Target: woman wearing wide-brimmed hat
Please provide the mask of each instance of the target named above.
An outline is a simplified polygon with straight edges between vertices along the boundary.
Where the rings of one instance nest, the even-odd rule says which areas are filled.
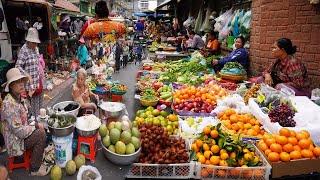
[[[21,73],[25,75],[29,78],[29,82],[26,83],[26,90],[30,99],[31,109],[31,114],[36,117],[39,115],[39,112],[42,105],[43,99],[43,94],[42,90],[43,86],[43,82],[40,76],[39,65],[40,55],[38,49],[38,45],[40,42],[38,32],[35,28],[29,28],[28,33],[26,38],[26,42],[22,47],[18,55],[18,58],[15,67],[19,69]]]
[[[28,80],[27,76],[21,73],[18,68],[12,68],[6,73],[7,81],[4,85],[3,83],[4,90],[7,94],[3,101],[3,105],[1,111],[1,120],[3,123],[3,133],[9,157],[16,156],[20,156],[27,150],[31,150],[31,175],[42,176],[46,175],[47,173],[45,169],[39,170],[42,163],[42,157],[44,149],[46,145],[46,136],[44,128],[41,123],[29,123],[28,118],[28,112],[29,108],[26,100],[21,97],[21,94],[25,92],[25,84]]]

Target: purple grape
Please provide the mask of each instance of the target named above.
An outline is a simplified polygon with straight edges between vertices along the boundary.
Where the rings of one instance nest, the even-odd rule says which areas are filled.
[[[286,104],[282,104],[280,105],[275,107],[270,111],[268,116],[273,123],[277,122],[283,127],[294,127],[296,126],[296,122],[293,119],[295,113],[292,109],[291,107]]]

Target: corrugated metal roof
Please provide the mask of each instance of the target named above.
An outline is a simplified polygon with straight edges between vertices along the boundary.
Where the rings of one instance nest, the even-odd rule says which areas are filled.
[[[55,3],[56,4],[52,4],[56,7],[57,7],[65,9],[69,11],[77,12],[81,12],[80,11],[79,7],[76,6],[70,2],[65,0],[56,0]]]

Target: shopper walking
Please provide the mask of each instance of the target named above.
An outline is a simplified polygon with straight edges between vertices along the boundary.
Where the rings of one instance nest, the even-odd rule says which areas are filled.
[[[42,86],[40,79],[39,62],[40,55],[37,47],[40,42],[38,32],[35,28],[29,28],[28,33],[26,38],[26,42],[22,47],[18,55],[18,58],[15,67],[19,69],[24,75],[28,76],[29,80],[26,84],[25,88],[28,96],[30,100],[31,107],[30,111],[31,115],[37,117],[39,114],[40,109],[42,106],[43,99]]]

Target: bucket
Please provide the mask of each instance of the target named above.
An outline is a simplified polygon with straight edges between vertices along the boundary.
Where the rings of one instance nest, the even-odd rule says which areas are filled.
[[[72,145],[73,133],[69,135],[64,137],[60,137],[52,136],[52,139],[54,143],[55,149],[55,157],[56,163],[59,167],[63,168],[65,167],[67,162],[72,159]]]

